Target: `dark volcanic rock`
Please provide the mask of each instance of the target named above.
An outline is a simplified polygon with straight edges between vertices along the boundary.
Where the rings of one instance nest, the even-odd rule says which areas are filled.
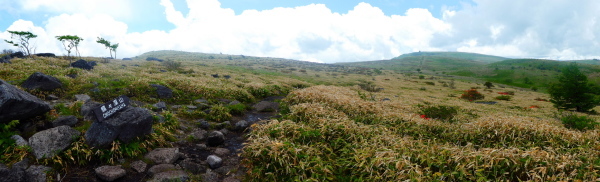
[[[93,147],[107,147],[116,139],[126,143],[131,141],[137,137],[143,136],[151,133],[152,129],[152,123],[153,121],[152,116],[148,110],[141,108],[129,106],[105,120],[101,122],[94,122],[85,134],[86,142],[89,145]]]
[[[13,120],[18,120],[23,121],[30,118],[40,115],[44,114],[50,110],[50,105],[38,98],[5,82],[5,81],[0,79],[0,123],[4,123],[9,122]]]
[[[39,54],[34,54],[35,56],[42,57],[56,57],[54,53],[37,53]]]
[[[79,60],[70,64],[73,67],[82,69],[89,70],[93,69],[93,64],[92,66],[89,62],[82,59]]]
[[[122,58],[122,60],[125,60],[123,61],[128,60],[132,60],[132,58]]]
[[[13,62],[9,62],[11,61],[9,60],[13,58],[9,56],[11,55],[6,55],[0,58],[0,63],[9,63],[9,64]]]
[[[221,167],[221,166],[223,163],[223,162],[222,158],[219,157],[215,155],[209,155],[206,160],[209,165],[211,169],[215,169]]]
[[[157,90],[158,98],[172,98],[173,96],[173,94],[172,90],[164,86],[155,84],[151,84],[151,86],[156,88]]]
[[[126,171],[120,166],[102,166],[95,169],[94,170],[97,176],[103,180],[108,181],[113,181],[126,175]]]
[[[46,158],[51,158],[59,152],[67,148],[73,141],[73,139],[81,134],[80,132],[68,126],[61,126],[42,131],[35,134],[29,138],[29,145],[31,146],[33,153],[37,159]]]
[[[93,109],[101,106],[103,104],[93,101],[89,100],[85,102],[80,109],[80,113],[84,118],[84,120],[95,121],[96,121],[96,117],[94,113],[93,114]]]
[[[24,58],[25,56],[23,52],[19,51],[19,52],[12,53],[10,56],[10,57],[15,58]]]
[[[72,115],[67,115],[69,116],[62,116],[53,121],[52,122],[53,127],[63,126],[64,125],[73,127],[78,121],[77,117]]]
[[[179,153],[179,148],[157,148],[150,152],[145,155],[145,158],[152,161],[157,164],[172,164],[179,159],[182,155],[183,154]]]
[[[210,133],[207,139],[207,144],[210,146],[216,146],[220,145],[224,143],[225,138],[223,133],[219,131],[214,131]]]
[[[266,111],[264,112],[276,111],[279,107],[279,103],[275,102],[267,101],[262,101],[252,106],[256,111],[261,112]]]
[[[24,88],[34,90],[34,89],[38,89],[44,91],[51,91],[62,87],[64,85],[57,78],[47,75],[44,74],[40,72],[36,72],[31,75],[28,78],[21,86]]]
[[[145,61],[154,61],[163,62],[164,60],[153,57],[149,57],[145,59],[147,60]]]
[[[31,182],[43,182],[47,181],[47,177],[46,173],[51,171],[53,169],[51,168],[46,166],[38,165],[31,165],[26,171],[26,180],[24,181]]]
[[[19,182],[24,180],[25,178],[25,170],[20,167],[17,167],[13,166],[12,170],[3,164],[0,164],[0,173],[1,179],[0,177],[0,182]]]

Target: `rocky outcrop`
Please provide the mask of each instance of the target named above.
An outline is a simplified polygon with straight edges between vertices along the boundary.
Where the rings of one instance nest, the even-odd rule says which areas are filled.
[[[129,106],[103,121],[101,122],[94,122],[85,134],[86,142],[89,146],[103,148],[108,147],[116,138],[123,142],[127,143],[138,137],[144,136],[150,134],[152,130],[152,116],[148,110],[141,108]]]
[[[156,93],[157,91],[158,98],[172,98],[173,96],[173,94],[172,90],[164,86],[155,84],[151,84],[151,86],[156,88]]]
[[[54,77],[47,75],[44,74],[40,72],[36,72],[31,75],[28,78],[21,86],[21,87],[32,90],[38,89],[44,91],[51,91],[62,87],[63,85],[60,80]]]
[[[93,65],[88,62],[88,61],[81,59],[77,60],[77,61],[70,64],[73,67],[82,69],[89,70],[93,69]]]
[[[53,53],[37,53],[39,54],[34,54],[35,56],[42,57],[55,57],[57,56]]]
[[[48,158],[52,157],[61,151],[65,149],[72,143],[74,138],[78,137],[82,133],[68,126],[60,126],[53,128],[49,129],[39,132],[35,134],[29,138],[29,144],[32,149],[33,153],[37,159]]]
[[[18,120],[23,121],[30,118],[40,115],[44,114],[50,110],[50,105],[46,103],[40,99],[26,92],[15,87],[0,79],[0,123],[4,123],[9,122],[13,120]]]
[[[126,171],[120,166],[103,166],[99,167],[94,170],[97,176],[101,179],[105,181],[113,181],[126,175]]]

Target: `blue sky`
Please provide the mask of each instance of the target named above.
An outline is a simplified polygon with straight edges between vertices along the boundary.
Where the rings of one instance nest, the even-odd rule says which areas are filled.
[[[303,0],[88,0],[2,0],[0,4],[0,39],[11,39],[7,30],[31,31],[39,36],[34,42],[38,47],[36,52],[50,52],[65,54],[61,44],[53,36],[72,34],[85,38],[80,50],[83,55],[94,56],[106,56],[108,51],[94,41],[98,36],[120,44],[118,51],[120,56],[130,57],[154,50],[177,50],[198,52],[238,54],[287,58],[327,63],[389,59],[405,53],[420,51],[453,51],[472,52],[510,57],[547,58],[552,59],[582,59],[599,57],[600,18],[595,7],[600,7],[600,0],[580,0],[576,3],[566,0],[550,0],[542,2],[534,0],[506,1],[488,0],[373,0],[367,1],[345,0],[325,0],[321,1]],[[14,48],[7,44],[0,44],[0,49]]]

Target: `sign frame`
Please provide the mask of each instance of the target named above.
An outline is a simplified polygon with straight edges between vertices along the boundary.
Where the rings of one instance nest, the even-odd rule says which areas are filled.
[[[120,96],[110,101],[105,103],[100,106],[93,109],[93,111],[95,115],[98,122],[101,122],[105,120],[130,105],[130,100],[127,96],[123,95]]]

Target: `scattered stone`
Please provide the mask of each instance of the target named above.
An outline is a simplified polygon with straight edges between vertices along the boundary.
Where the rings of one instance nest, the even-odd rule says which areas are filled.
[[[195,162],[194,163],[192,159],[189,158],[184,160],[179,163],[180,166],[187,171],[189,171],[193,173],[194,174],[204,173],[206,172],[206,168],[205,166]]]
[[[233,101],[228,103],[228,105],[232,105],[241,104],[241,102],[236,100]]]
[[[140,160],[138,160],[131,163],[131,168],[132,168],[137,172],[141,173],[146,171],[147,165],[146,163]]]
[[[222,182],[241,182],[241,180],[234,177],[234,176],[230,176],[224,179],[223,180]]]
[[[148,169],[148,174],[152,176],[158,173],[160,173],[162,172],[176,170],[176,167],[172,164],[158,164],[153,166]]]
[[[218,156],[223,157],[227,156],[232,152],[228,149],[224,148],[217,148],[216,150],[215,148],[214,154]]]
[[[65,76],[67,76],[74,79],[77,77],[77,74],[68,74]]]
[[[152,161],[157,164],[171,164],[181,157],[181,155],[179,152],[179,148],[157,148],[150,152],[145,155],[145,158]]]
[[[151,84],[151,86],[156,88],[157,89],[156,91],[158,95],[158,98],[171,98],[173,97],[173,93],[172,90],[164,86],[155,84]]]
[[[127,143],[138,137],[144,136],[150,134],[152,131],[152,126],[153,120],[152,116],[148,110],[142,108],[129,106],[101,122],[93,122],[91,126],[85,134],[86,142],[89,146],[103,148],[108,147],[116,138],[123,142]]]
[[[206,150],[207,148],[208,147],[204,144],[198,144],[196,145],[199,151],[200,150]]]
[[[199,107],[192,105],[187,105],[186,107],[191,110],[195,110]]]
[[[161,72],[168,72],[165,70],[161,70],[163,69],[159,70]]]
[[[201,141],[205,139],[206,139],[206,137],[208,133],[206,130],[201,129],[197,129],[190,134],[194,139],[194,140]]]
[[[32,165],[25,171],[26,173],[25,177],[27,182],[45,182],[47,181],[47,177],[46,173],[51,170],[53,169],[51,168],[46,166],[40,165]]]
[[[28,78],[21,86],[22,87],[27,89],[32,90],[38,89],[44,91],[51,91],[62,87],[64,85],[57,78],[47,75],[44,74],[40,72],[36,72],[31,75]]]
[[[269,112],[278,110],[279,107],[279,103],[275,102],[267,101],[262,101],[252,106],[257,112]]]
[[[215,171],[215,172],[219,174],[224,176],[228,174],[229,172],[236,168],[233,166],[227,165],[229,166],[223,166],[213,170]]]
[[[53,53],[37,53],[39,54],[34,54],[35,56],[42,57],[55,57],[57,56]]]
[[[220,98],[216,100],[219,102],[225,104],[232,102],[231,100],[227,99]]]
[[[57,96],[53,94],[50,94],[46,96],[46,100],[57,100],[60,98],[58,97]]]
[[[209,165],[211,169],[215,169],[221,167],[221,166],[223,162],[223,160],[219,157],[215,155],[209,155],[206,160]]]
[[[236,122],[233,128],[234,131],[244,131],[249,125],[249,123],[248,122],[244,120],[239,120],[241,121]]]
[[[225,138],[223,133],[219,131],[214,131],[210,133],[207,139],[207,142],[208,146],[216,146],[220,145],[224,143]]]
[[[127,61],[129,61],[133,59],[131,58],[122,58],[122,60]]]
[[[103,104],[94,101],[88,100],[88,101],[84,103],[80,109],[80,113],[84,118],[84,120],[92,121],[96,121],[96,117],[93,111],[93,109],[101,106]]]
[[[102,166],[95,169],[95,171],[96,175],[101,179],[107,181],[113,181],[126,175],[126,171],[120,166]]]
[[[173,105],[172,104],[171,109],[176,110],[181,108],[183,106],[179,105]]]
[[[218,175],[217,173],[212,171],[213,170],[207,170],[207,171],[203,176],[202,174],[202,178],[203,182],[213,182],[218,181]]]
[[[182,182],[190,180],[190,179],[186,172],[181,170],[176,170],[172,171],[168,171],[159,173],[154,175],[154,179],[148,181],[152,182],[161,182],[176,181],[180,181]]]
[[[208,100],[204,99],[198,99],[194,100],[194,102],[200,104],[204,104],[208,103]]]
[[[391,101],[391,99],[387,98],[385,98],[380,101]]]
[[[229,129],[228,131],[225,127],[224,129],[218,130],[222,133],[223,133],[224,136],[228,135],[229,131]],[[228,122],[227,120],[226,122]]]
[[[214,78],[218,78],[221,77],[217,74],[212,74],[210,75]]]
[[[50,158],[68,147],[72,143],[74,138],[78,137],[82,133],[68,126],[60,126],[58,127],[52,128],[39,132],[35,134],[29,138],[29,145],[32,149],[32,153],[36,156],[37,159]]]
[[[147,56],[146,61],[154,61],[163,62],[164,60],[153,57],[148,57]]]
[[[157,112],[163,111],[167,109],[167,106],[165,102],[161,101],[162,102],[159,102],[155,104],[152,105],[157,108]]]
[[[53,127],[63,126],[64,125],[73,127],[75,124],[77,124],[78,120],[76,116],[69,115],[67,116],[61,116],[52,122]]]
[[[74,96],[76,101],[83,101],[84,103],[92,99],[91,98],[89,95],[83,94],[78,94]]]
[[[15,182],[23,181],[25,177],[25,172],[23,168],[13,166],[13,168],[9,168],[5,165],[4,164],[0,164],[0,177],[1,175],[0,181],[5,182]]]
[[[28,142],[23,138],[19,135],[13,135],[12,137],[11,135],[11,140],[12,138],[15,142],[17,146],[29,146]]]
[[[70,64],[72,68],[73,67],[87,70],[89,70],[93,69],[93,65],[88,62],[88,61],[81,59],[77,60],[77,61]]]
[[[210,123],[207,121],[203,119],[202,119],[198,121],[199,123],[199,127],[203,129],[205,129],[205,130],[210,128]]]
[[[50,105],[46,103],[42,100],[24,91],[19,89],[12,85],[7,83],[3,80],[0,79],[0,123],[5,123],[9,122],[13,120],[17,120],[24,121],[28,119],[45,113],[50,111]]]
[[[226,79],[230,79],[232,77],[229,75],[224,75],[223,77]]]

